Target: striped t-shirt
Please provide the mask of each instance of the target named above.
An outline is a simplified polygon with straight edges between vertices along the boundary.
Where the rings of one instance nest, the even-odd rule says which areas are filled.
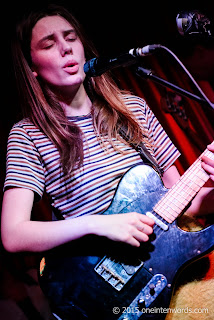
[[[25,119],[14,125],[10,133],[8,141],[7,164],[7,170],[4,188],[13,187],[27,188],[33,191],[40,197],[46,192],[51,200],[51,205],[60,213],[62,218],[76,217],[82,215],[100,213],[107,209],[111,202],[120,179],[125,172],[133,166],[142,163],[140,156],[133,148],[124,143],[118,141],[118,144],[126,153],[120,153],[114,150],[110,143],[106,139],[105,148],[101,146],[95,133],[91,114],[85,116],[69,117],[69,121],[75,122],[81,129],[83,133],[83,138],[84,158],[83,167],[79,169],[74,169],[69,178],[64,176],[60,160],[60,156],[58,150],[48,137],[27,119]],[[171,166],[178,157],[179,153],[148,106],[143,99],[135,96],[124,96],[127,107],[132,111],[148,137],[148,141],[152,148],[151,153],[154,157],[161,168],[165,171]]]

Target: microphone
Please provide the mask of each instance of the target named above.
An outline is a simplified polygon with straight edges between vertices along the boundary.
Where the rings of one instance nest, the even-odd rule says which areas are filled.
[[[157,44],[153,44],[155,45],[148,45],[142,48],[132,49],[130,49],[128,53],[125,53],[118,56],[114,58],[103,57],[99,58],[94,58],[88,61],[84,64],[84,71],[87,76],[92,77],[100,76],[102,74],[107,71],[117,67],[130,65],[136,63],[139,57],[142,57],[150,54],[157,49],[161,47],[161,45]]]

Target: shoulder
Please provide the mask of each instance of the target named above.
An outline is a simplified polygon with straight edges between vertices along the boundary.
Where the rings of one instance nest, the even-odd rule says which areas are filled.
[[[139,107],[141,108],[145,108],[146,104],[146,101],[142,98],[138,96],[129,94],[124,94],[122,97],[123,102],[128,106],[131,108],[135,108]]]
[[[157,121],[157,119],[145,100],[142,98],[138,96],[132,95],[124,95],[123,98],[123,100],[127,107],[133,114],[138,121],[145,127],[150,127],[150,123],[154,121],[158,122]]]
[[[141,97],[135,95],[127,94],[122,96],[122,99],[125,104],[129,110],[135,114],[137,118],[142,116],[144,117],[151,112],[151,111],[146,101],[146,100]]]
[[[23,119],[18,122],[14,124],[11,130],[11,132],[27,132],[29,130],[36,129],[36,127],[29,119],[25,118]]]
[[[39,130],[39,128],[34,125],[29,119],[26,118],[14,124],[10,131],[9,136],[9,140],[13,138],[20,140],[34,140],[35,136],[39,136],[44,134]]]
[[[28,152],[32,153],[32,152],[37,154],[38,150],[38,144],[45,139],[44,135],[40,130],[40,129],[33,124],[29,119],[24,119],[20,121],[16,123],[15,123],[10,131],[8,138],[8,150],[12,150],[15,152],[22,150],[24,153]]]
[[[18,133],[21,134],[25,134],[31,130],[35,130],[36,128],[36,127],[31,121],[26,118],[27,119],[23,119],[13,125],[10,131],[10,134]]]

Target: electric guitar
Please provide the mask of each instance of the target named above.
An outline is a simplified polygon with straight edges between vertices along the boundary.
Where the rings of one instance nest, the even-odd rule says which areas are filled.
[[[212,249],[214,242],[214,225],[209,226],[197,232],[188,232],[179,228],[176,220],[184,211],[191,201],[209,178],[209,176],[201,167],[200,156],[169,191],[164,187],[161,179],[157,173],[151,166],[143,164],[133,167],[127,171],[120,181],[111,204],[103,214],[107,215],[116,213],[139,212],[153,218],[155,222],[154,231],[149,241],[136,248],[104,238],[96,236],[87,236],[49,251],[45,258],[45,267],[40,278],[41,287],[58,314],[64,319],[80,320],[84,319],[103,320],[141,320],[148,319],[159,320],[165,318],[170,301],[175,280],[180,270],[193,261],[201,257]],[[214,160],[214,154],[207,149],[202,153]]]

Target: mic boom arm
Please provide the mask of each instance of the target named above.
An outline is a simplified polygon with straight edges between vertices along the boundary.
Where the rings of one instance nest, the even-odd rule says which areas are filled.
[[[140,67],[137,67],[135,71],[137,75],[143,78],[147,78],[152,80],[157,83],[169,88],[181,94],[182,95],[192,99],[198,102],[203,103],[207,103],[206,100],[190,92],[163,79],[153,74],[151,70],[149,69],[144,68]]]
[[[144,68],[138,67],[135,73],[139,76],[149,78],[155,82],[156,82],[164,86],[174,90],[187,97],[202,103],[207,104],[214,110],[214,103],[211,102],[200,87],[191,74],[180,60],[171,50],[164,46],[160,45],[150,45],[149,47],[151,48],[150,52],[156,49],[157,48],[163,49],[170,53],[173,57],[179,64],[181,66],[188,76],[200,93],[202,97],[202,98],[185,90],[184,89],[173,84],[167,81],[152,74],[152,71]],[[142,50],[146,48],[145,46],[144,48],[140,49],[136,49],[138,50]]]

